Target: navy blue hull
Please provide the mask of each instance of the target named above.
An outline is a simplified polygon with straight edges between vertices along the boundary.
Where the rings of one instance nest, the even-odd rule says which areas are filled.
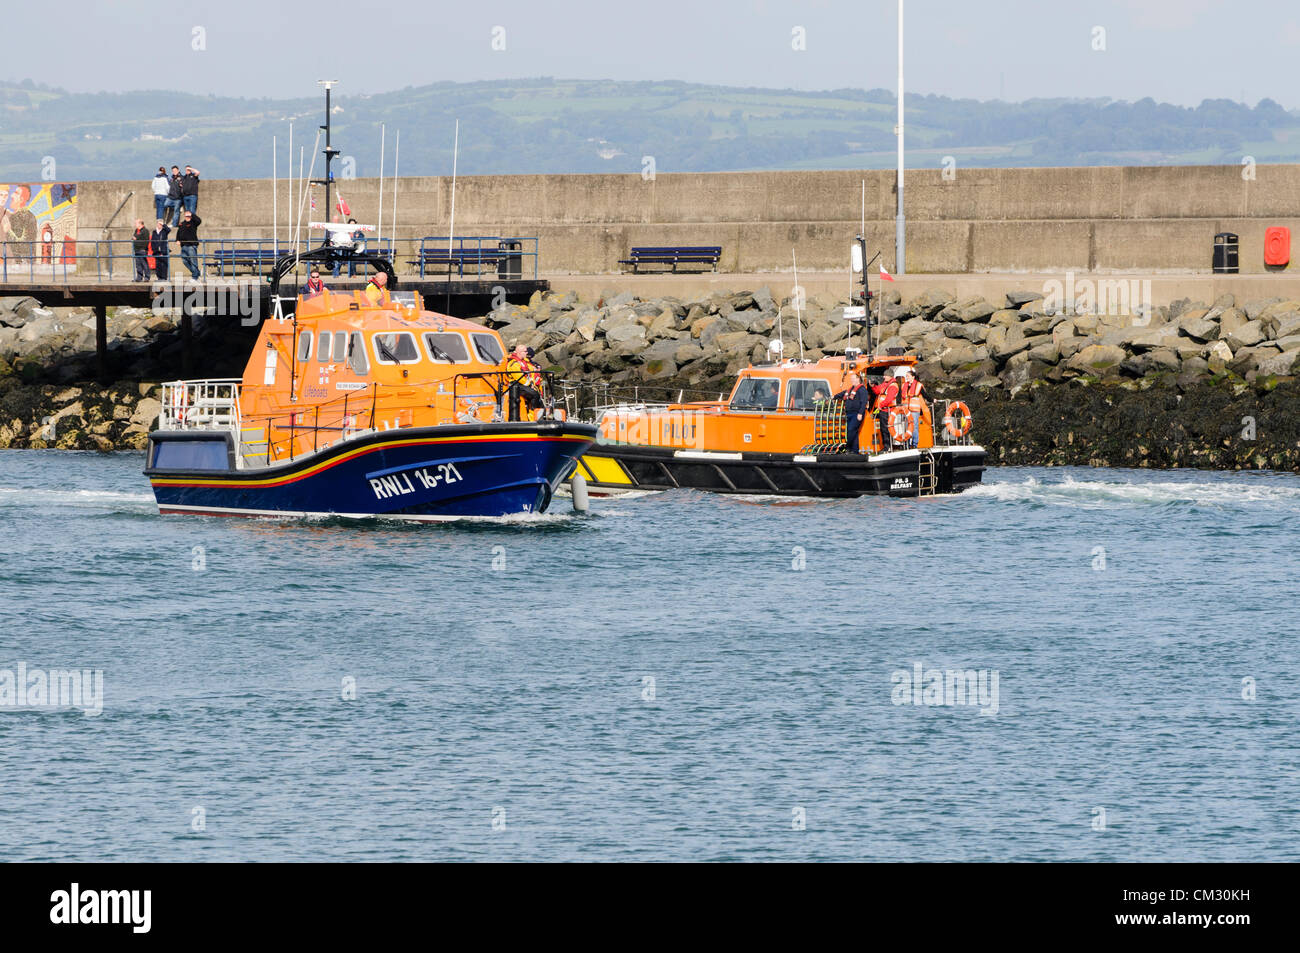
[[[570,470],[573,459],[593,443],[596,428],[584,424],[548,421],[539,423],[493,424],[402,429],[371,434],[271,468],[236,469],[230,435],[217,431],[156,432],[151,434],[147,475],[151,480],[160,512],[230,515],[326,515],[418,518],[496,517],[545,511],[556,486]]]

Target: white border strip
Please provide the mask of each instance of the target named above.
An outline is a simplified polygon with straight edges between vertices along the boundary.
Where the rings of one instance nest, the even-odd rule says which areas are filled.
[[[526,516],[544,515],[533,511],[505,514],[498,516],[443,515],[426,515],[391,513],[352,513],[253,509],[213,506],[197,506],[174,504],[159,504],[160,515],[179,514],[185,512],[199,513],[205,515],[221,515],[291,519],[316,518],[336,518],[361,520],[374,519],[387,519],[423,522],[446,522],[468,520],[498,521]]]
[[[684,459],[715,460],[721,460],[738,461],[743,459],[743,454],[738,452],[724,452],[679,450],[674,452],[674,457]]]

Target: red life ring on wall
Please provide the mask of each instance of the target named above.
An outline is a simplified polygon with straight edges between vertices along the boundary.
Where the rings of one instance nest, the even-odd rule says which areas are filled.
[[[1288,227],[1274,226],[1266,228],[1264,248],[1264,263],[1268,266],[1284,266],[1289,263],[1290,253],[1290,235]]]

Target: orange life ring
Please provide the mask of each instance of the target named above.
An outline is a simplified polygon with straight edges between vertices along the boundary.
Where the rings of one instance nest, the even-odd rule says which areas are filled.
[[[968,406],[962,401],[958,400],[950,402],[947,406],[947,411],[943,421],[945,429],[950,436],[956,438],[964,437],[971,430],[972,420]]]
[[[889,428],[892,439],[896,443],[904,443],[910,441],[915,432],[912,415],[908,411],[900,409],[896,409],[890,412],[889,421]]]

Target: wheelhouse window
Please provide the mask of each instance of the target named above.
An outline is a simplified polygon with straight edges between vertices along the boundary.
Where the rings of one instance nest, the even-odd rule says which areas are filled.
[[[431,360],[436,363],[469,363],[469,356],[467,345],[462,335],[454,332],[426,332],[423,336],[426,352]]]
[[[311,331],[300,332],[298,346],[298,353],[297,357],[299,362],[306,362],[310,357],[312,349],[313,335]]]
[[[341,363],[345,358],[347,351],[347,341],[348,337],[347,332],[342,331],[338,331],[334,333],[332,357],[333,361]]]
[[[348,365],[357,376],[364,376],[368,374],[368,359],[364,344],[364,338],[361,332],[352,332],[348,357]]]
[[[776,378],[764,378],[751,377],[740,380],[730,403],[731,409],[748,410],[776,410],[779,405],[780,381]]]
[[[374,351],[377,364],[409,364],[418,363],[421,359],[414,335],[410,331],[377,333],[373,337]]]
[[[828,398],[834,393],[830,387],[829,381],[822,379],[795,379],[788,382],[786,404],[789,409],[797,411],[810,411],[814,409],[817,403]]]
[[[503,360],[505,355],[502,346],[499,341],[493,334],[475,333],[471,335],[477,358],[483,363],[494,365],[500,364]]]
[[[325,363],[330,360],[332,336],[330,332],[326,331],[320,331],[317,346],[317,362]]]

